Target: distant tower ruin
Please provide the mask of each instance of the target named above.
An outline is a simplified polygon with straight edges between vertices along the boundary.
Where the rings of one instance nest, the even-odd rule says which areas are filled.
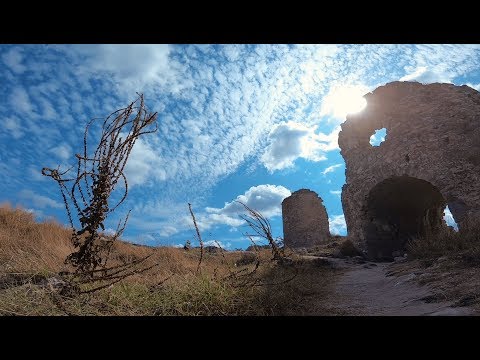
[[[330,237],[328,216],[322,200],[316,192],[306,189],[301,189],[294,192],[288,197],[283,200],[282,205],[283,228],[285,245],[292,248],[311,247],[326,242]]]

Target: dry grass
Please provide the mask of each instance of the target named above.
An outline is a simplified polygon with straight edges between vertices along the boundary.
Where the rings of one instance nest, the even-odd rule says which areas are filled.
[[[244,261],[246,252],[204,253],[199,275],[196,271],[200,254],[198,249],[185,250],[176,248],[138,246],[119,241],[114,245],[108,266],[124,264],[151,254],[147,265],[159,264],[145,273],[134,275],[105,289],[89,294],[83,294],[72,297],[60,296],[48,281],[59,272],[67,269],[64,260],[73,250],[70,244],[70,230],[54,222],[36,223],[31,213],[4,205],[0,209],[0,314],[5,315],[247,315],[276,315],[327,314],[318,300],[327,291],[334,272],[328,265],[311,261],[307,262],[295,257],[289,265],[280,266],[271,261],[272,253],[267,249],[261,250],[258,255],[262,265],[251,275],[242,278],[241,274],[247,274],[255,270],[255,262]],[[227,278],[231,273],[241,271],[237,276]],[[240,285],[247,280],[247,286]]]
[[[463,260],[464,264],[473,266],[480,265],[480,220],[465,224],[458,233],[449,228],[442,230],[435,234],[429,232],[423,237],[415,239],[408,244],[407,249],[411,258],[423,259],[427,260],[444,256],[454,257]]]
[[[278,286],[267,286],[260,288],[260,297],[256,299],[259,303],[258,307],[263,309],[267,315],[312,315],[321,316],[340,315],[330,305],[325,302],[328,293],[330,292],[336,276],[340,274],[341,270],[333,268],[328,262],[318,261],[320,259],[310,259],[302,258],[297,260],[290,270],[290,273],[295,271],[297,275],[294,280]],[[283,271],[278,271],[278,269],[273,269],[265,277],[267,281],[277,283],[286,277]]]
[[[62,268],[64,259],[74,250],[69,241],[72,232],[64,227],[53,221],[38,223],[34,222],[34,215],[19,208],[14,209],[8,204],[0,204],[0,271],[17,272],[33,272],[38,270],[53,272],[60,270]]]

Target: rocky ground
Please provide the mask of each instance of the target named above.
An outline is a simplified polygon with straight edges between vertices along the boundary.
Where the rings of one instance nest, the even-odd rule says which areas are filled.
[[[455,291],[454,286],[450,284],[450,293],[438,291],[444,286],[449,286],[439,279],[439,269],[422,267],[416,262],[399,261],[390,263],[377,263],[367,262],[358,257],[342,259],[328,258],[332,265],[341,270],[338,274],[335,282],[326,298],[319,300],[327,305],[333,315],[405,316],[424,315],[476,315],[480,313],[478,308],[474,306],[475,301],[462,301],[462,299],[470,299],[472,295],[464,297],[465,291]],[[425,281],[429,276],[431,281]]]
[[[323,309],[321,313],[317,313],[313,310],[310,315],[355,315],[378,316],[409,316],[440,315],[444,316],[475,315],[480,314],[480,297],[472,293],[472,289],[480,289],[475,281],[477,277],[470,271],[459,269],[456,277],[438,266],[426,267],[419,262],[399,260],[395,262],[367,262],[359,257],[347,258],[343,259],[305,255],[305,259],[315,260],[322,259],[338,270],[335,274],[335,280],[325,297],[317,299],[322,305],[312,304],[312,309]]]

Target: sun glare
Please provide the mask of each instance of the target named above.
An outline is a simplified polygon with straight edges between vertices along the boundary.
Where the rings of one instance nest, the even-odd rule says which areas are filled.
[[[333,87],[324,99],[323,106],[324,107],[323,112],[331,114],[337,118],[344,119],[348,113],[349,114],[358,112],[364,109],[368,102],[362,96],[368,92],[368,90],[365,86],[357,85],[347,85],[345,86],[339,86]]]

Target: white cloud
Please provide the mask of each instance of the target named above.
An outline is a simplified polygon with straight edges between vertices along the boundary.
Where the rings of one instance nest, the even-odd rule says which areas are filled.
[[[43,97],[39,97],[37,100],[39,101],[43,110],[42,118],[46,120],[52,120],[56,118],[58,116],[56,111],[52,105],[47,99]]]
[[[7,52],[3,54],[2,55],[2,59],[5,64],[16,74],[20,74],[26,71],[27,67],[23,64],[23,56],[20,48],[12,48]]]
[[[32,208],[28,208],[24,210],[34,215],[37,221],[40,221],[50,219],[55,220],[54,218],[45,214],[44,211],[37,209]]]
[[[168,164],[162,161],[162,159],[149,144],[140,138],[136,142],[129,157],[125,170],[125,174],[129,185],[131,186],[143,184],[153,180],[164,181],[167,176],[165,168],[168,168]]]
[[[442,82],[451,83],[456,77],[465,75],[478,69],[479,63],[478,53],[480,48],[478,44],[472,45],[462,45],[448,44],[446,45],[415,45],[410,53],[410,59],[405,62],[404,69],[406,73],[400,80],[415,80],[423,83]]]
[[[227,226],[236,227],[241,225],[245,222],[239,218],[231,217],[233,216],[221,213],[220,214],[216,213],[210,213],[204,214],[199,216],[199,220],[198,224],[200,229],[205,230],[210,228],[214,225],[219,224],[229,225]],[[211,211],[212,208],[206,208]]]
[[[43,209],[48,207],[55,208],[59,209],[64,207],[64,205],[59,202],[42,195],[39,195],[34,192],[30,190],[23,190],[18,193],[19,197],[25,200],[29,201],[36,207]]]
[[[341,196],[342,191],[340,190],[330,190],[330,193],[333,195]]]
[[[466,85],[478,91],[480,91],[480,83],[476,84],[468,83],[467,81]]]
[[[14,139],[18,139],[22,137],[24,134],[21,125],[19,124],[19,120],[14,119],[14,118],[9,117],[4,120],[3,127],[8,130]]]
[[[347,229],[344,215],[333,215],[333,217],[329,219],[329,223],[330,233],[333,235],[345,235],[347,231]]]
[[[229,231],[233,228],[246,224],[238,215],[244,215],[248,211],[241,205],[235,201],[239,201],[245,204],[251,208],[259,212],[267,218],[281,215],[281,203],[285,197],[291,196],[291,191],[282,186],[266,184],[252,187],[243,194],[238,196],[234,201],[225,203],[224,207],[220,208],[206,207],[205,212],[197,213],[195,215],[199,229],[202,232],[210,229],[218,225],[226,225],[231,227]],[[177,223],[179,226],[178,230],[187,229],[194,230],[192,220],[189,215],[184,215]]]
[[[65,161],[71,158],[72,153],[72,149],[68,144],[64,143],[50,149],[49,152],[55,155],[62,160]]]
[[[163,237],[168,237],[175,234],[179,232],[179,230],[177,227],[170,225],[165,225],[163,226],[162,226],[159,232],[159,235]]]
[[[37,166],[31,165],[28,168],[28,172],[30,176],[30,179],[36,181],[43,181],[47,179],[46,177],[42,175],[41,171],[42,167],[41,166]]]
[[[78,45],[67,49],[84,57],[84,62],[81,66],[82,71],[88,73],[93,73],[99,75],[110,74],[119,86],[119,90],[123,90],[128,89],[127,93],[134,91],[144,92],[147,86],[154,84],[169,86],[170,91],[177,92],[182,89],[177,81],[176,70],[169,60],[169,56],[172,46],[165,44],[150,45],[146,44],[124,44],[120,45],[108,44],[97,44],[95,45]]]
[[[293,166],[295,159],[302,158],[316,162],[326,160],[325,152],[334,150],[338,148],[338,135],[339,129],[335,129],[331,134],[315,133],[318,126],[309,127],[301,123],[290,121],[288,122],[283,122],[274,126],[268,137],[270,142],[261,158],[264,165],[270,172],[287,168]]]
[[[10,95],[10,103],[14,111],[28,115],[32,115],[33,107],[29,96],[25,89],[21,87],[17,86],[13,88],[13,89]]]
[[[281,213],[281,202],[287,197],[291,195],[291,191],[284,187],[279,185],[274,185],[266,184],[251,187],[243,194],[238,196],[234,201],[226,203],[223,208],[215,208],[207,207],[206,211],[211,214],[221,214],[231,216],[237,216],[246,212],[245,208],[240,204],[236,200],[245,204],[249,207],[259,212],[267,218],[280,215]]]
[[[203,244],[205,246],[209,246],[220,247],[223,249],[230,249],[232,244],[230,242],[224,243],[220,241],[216,240],[207,240],[209,241],[204,241]]]
[[[429,66],[420,66],[411,73],[406,75],[400,78],[400,81],[417,81],[421,83],[433,83],[437,82],[444,83],[451,83],[453,74],[449,71],[429,69]]]
[[[166,219],[166,216],[157,217],[155,213],[149,215],[148,219],[138,216],[134,211],[129,219],[128,223],[132,226],[141,231],[145,231],[153,233],[157,233],[163,237],[167,237],[177,233],[182,230],[188,228],[189,223],[187,223],[188,218],[186,217],[179,220],[181,221],[172,222],[171,219]],[[190,221],[191,224],[191,218]]]
[[[336,171],[334,170],[336,169],[343,166],[343,164],[335,164],[326,168],[325,169],[322,173],[324,175],[328,174],[329,173]]]
[[[156,201],[152,201],[153,197],[150,197],[141,201],[134,201],[132,205],[126,203],[126,206],[133,208],[129,221],[129,226],[133,227],[139,232],[144,232],[155,233],[158,237],[167,238],[182,231],[189,230],[194,231],[192,219],[189,214],[187,204],[183,203],[174,203],[173,200],[160,202]]]
[[[112,236],[116,234],[116,230],[115,230],[112,228],[106,228],[105,231],[102,231],[107,235]]]

